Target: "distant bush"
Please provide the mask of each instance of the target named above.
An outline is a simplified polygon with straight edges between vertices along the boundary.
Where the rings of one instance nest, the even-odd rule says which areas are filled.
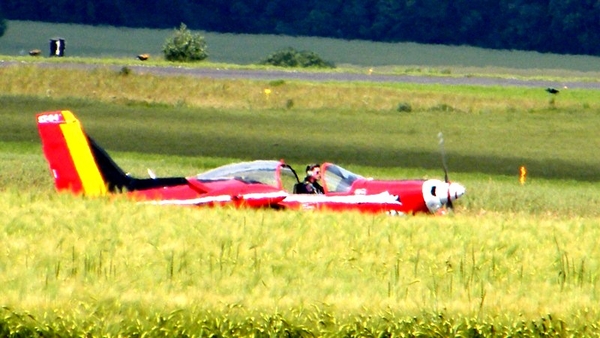
[[[131,68],[127,67],[128,66],[124,66],[120,69],[119,74],[119,75],[126,76],[130,75],[132,72]]]
[[[163,52],[166,60],[173,61],[183,62],[200,61],[206,59],[208,56],[207,49],[207,45],[204,37],[199,34],[194,34],[189,30],[188,30],[186,25],[182,23],[179,29],[175,31],[172,37],[167,39],[163,47]]]
[[[314,68],[335,68],[334,63],[323,60],[320,56],[313,52],[307,51],[298,51],[290,47],[278,51],[272,54],[258,64],[266,65],[270,65],[282,67],[291,67]]]
[[[445,103],[442,103],[438,104],[429,108],[428,110],[430,111],[445,112],[461,112],[461,110],[454,107]]]
[[[396,110],[399,112],[412,112],[412,105],[411,107],[410,103],[405,102],[402,102],[400,103],[399,103]]]
[[[292,99],[287,99],[285,105],[286,109],[292,109],[294,105],[294,100]]]
[[[285,81],[280,79],[278,80],[274,80],[269,82],[269,85],[273,87],[280,86],[284,85],[285,83]]]

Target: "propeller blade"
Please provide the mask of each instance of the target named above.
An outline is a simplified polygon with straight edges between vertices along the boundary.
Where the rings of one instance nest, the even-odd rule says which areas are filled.
[[[444,173],[444,178],[446,183],[448,183],[449,182],[447,165],[446,158],[446,154],[444,145],[444,141],[442,132],[439,132],[438,135],[439,143],[441,152],[442,162]]]
[[[444,145],[444,140],[442,132],[438,132],[438,137],[440,148],[444,173],[444,179],[446,183],[450,184],[448,173],[448,170],[446,158],[446,153]],[[453,203],[451,197],[450,191],[450,187],[448,187],[448,193],[447,197],[446,208],[453,210]]]

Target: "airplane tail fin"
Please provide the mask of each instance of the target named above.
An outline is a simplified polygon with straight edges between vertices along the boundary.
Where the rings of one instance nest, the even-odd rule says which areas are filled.
[[[126,188],[131,179],[115,164],[105,151],[96,144],[84,131],[79,121],[72,112],[65,110],[41,113],[36,115],[39,134],[42,141],[43,151],[55,180],[56,190],[84,194],[90,196],[101,196],[110,191]]]

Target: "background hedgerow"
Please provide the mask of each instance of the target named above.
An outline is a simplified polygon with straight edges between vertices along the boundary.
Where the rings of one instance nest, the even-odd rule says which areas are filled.
[[[269,65],[283,67],[317,68],[335,68],[335,65],[331,62],[323,60],[319,55],[314,52],[308,51],[298,51],[293,48],[289,47],[275,52],[262,60],[259,64],[264,65]]]

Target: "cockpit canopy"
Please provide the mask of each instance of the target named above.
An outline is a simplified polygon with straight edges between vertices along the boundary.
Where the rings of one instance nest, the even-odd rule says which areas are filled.
[[[353,183],[358,179],[362,179],[363,177],[357,174],[351,172],[337,165],[330,163],[324,163],[321,168],[324,173],[323,178],[323,182],[326,192],[336,192],[341,193],[350,191]]]
[[[196,179],[202,182],[235,179],[247,183],[256,183],[265,184],[291,193],[295,184],[300,181],[294,169],[290,166],[281,161],[267,160],[256,160],[258,161],[244,162],[231,164],[219,167],[197,175]],[[332,163],[324,163],[322,166],[323,177],[322,182],[326,192],[334,192],[341,193],[350,191],[353,182],[362,177]]]
[[[294,170],[289,166],[283,162],[270,160],[256,160],[258,161],[244,162],[231,164],[219,167],[197,175],[196,179],[203,182],[210,181],[214,181],[228,179],[234,179],[242,181],[246,183],[262,183],[280,189],[288,191],[292,191],[294,184],[298,183],[298,178]]]

